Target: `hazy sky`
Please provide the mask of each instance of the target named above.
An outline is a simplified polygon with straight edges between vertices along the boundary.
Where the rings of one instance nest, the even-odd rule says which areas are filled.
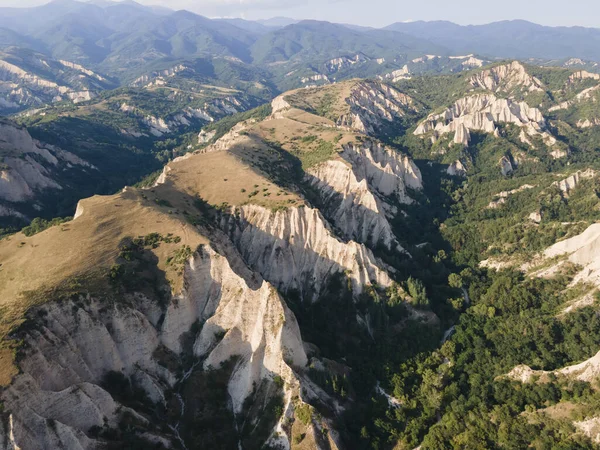
[[[175,9],[187,9],[209,17],[222,16],[252,19],[282,16],[297,18],[308,18],[374,26],[382,26],[398,21],[421,20],[448,20],[462,24],[478,24],[510,19],[523,19],[546,25],[577,25],[591,27],[600,27],[600,0],[506,0],[495,2],[484,0],[137,0],[144,4],[156,4]],[[47,3],[47,0],[0,0],[0,6],[29,6]]]

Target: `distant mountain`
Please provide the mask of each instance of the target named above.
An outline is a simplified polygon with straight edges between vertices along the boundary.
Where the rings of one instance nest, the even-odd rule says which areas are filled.
[[[474,53],[505,58],[538,58],[549,59],[580,58],[600,61],[600,29],[577,27],[548,27],[521,20],[496,22],[484,25],[461,26],[447,21],[397,23],[390,25],[385,29],[406,33],[447,47],[454,53],[461,54]]]
[[[228,19],[215,19],[216,22],[222,22],[230,24],[247,31],[258,34],[265,34],[271,32],[275,28],[263,24],[257,21],[250,21],[239,18],[232,18]]]
[[[272,17],[274,18],[257,20],[256,22],[268,27],[275,28],[281,28],[298,23],[300,20],[284,17]]]
[[[393,56],[403,52],[411,52],[418,53],[429,52],[446,53],[445,49],[441,46],[433,44],[423,39],[415,38],[402,33],[378,30],[363,32],[351,29],[342,25],[318,21],[303,21],[272,32],[259,38],[252,48],[252,56],[255,63],[270,63],[290,60],[291,58],[309,60],[333,58],[347,54],[363,53],[371,57],[378,57]]]
[[[250,63],[250,47],[256,40],[255,34],[224,22],[215,21],[186,11],[179,11],[172,14],[152,19],[141,24],[128,33],[116,33],[106,39],[106,45],[110,47],[110,52],[100,65],[108,70],[122,70],[135,66],[142,66],[147,63],[162,58],[190,58],[204,56],[228,56],[236,58]]]
[[[255,66],[250,71],[267,69],[275,81],[296,68],[290,66],[301,62],[306,67],[296,77],[282,84],[279,89],[287,89],[306,84],[301,80],[320,75],[322,71],[319,67],[337,58],[354,58],[359,53],[361,59],[379,61],[372,66],[353,75],[351,68],[344,72],[344,76],[370,76],[397,69],[409,59],[426,54],[445,55],[449,53],[445,47],[405,33],[315,21],[297,21],[286,17],[259,21],[249,21],[241,19],[211,19],[186,11],[156,10],[131,1],[113,2],[102,0],[85,3],[72,0],[58,0],[42,6],[33,8],[0,8],[0,49],[12,46],[29,48],[46,54],[56,59],[71,61],[114,76],[126,83],[151,72],[198,59],[226,58]],[[374,67],[384,60],[394,64],[387,67]],[[274,62],[287,64],[280,67],[268,66]]]
[[[558,65],[572,61],[586,61],[580,67],[595,71],[594,61],[600,61],[600,30],[580,28],[551,28],[522,21],[502,22],[477,26],[462,26],[449,22],[426,22],[398,23],[379,29],[311,20],[301,21],[283,17],[254,21],[239,19],[210,19],[191,12],[148,7],[134,2],[56,0],[45,5],[31,8],[0,8],[0,50],[26,49],[37,52],[50,60],[68,61],[114,78],[123,85],[182,64],[187,66],[200,64],[192,82],[198,82],[198,76],[211,85],[245,90],[251,88],[250,94],[263,97],[263,92],[283,91],[303,86],[326,84],[356,77],[377,77],[391,81],[421,74],[457,73],[503,58],[517,58],[541,65]],[[21,106],[33,106],[29,99],[13,99],[9,102]],[[49,96],[43,95],[39,103],[47,103]],[[50,77],[48,81],[63,83]]]

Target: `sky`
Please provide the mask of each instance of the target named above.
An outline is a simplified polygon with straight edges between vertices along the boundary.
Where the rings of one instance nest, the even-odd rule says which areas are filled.
[[[240,17],[251,20],[279,16],[283,16],[298,19],[313,19],[378,27],[401,21],[426,20],[447,20],[464,25],[471,24],[479,24],[502,20],[522,19],[545,25],[556,26],[575,26],[600,27],[600,0],[570,0],[567,5],[564,0],[503,0],[499,3],[485,0],[241,0],[138,0],[139,4],[167,6],[172,9],[186,9],[210,17]],[[31,6],[47,3],[48,0],[0,0],[0,6]]]

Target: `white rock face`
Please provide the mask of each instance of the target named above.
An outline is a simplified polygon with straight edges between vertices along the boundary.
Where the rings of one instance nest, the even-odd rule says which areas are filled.
[[[0,199],[11,202],[22,202],[34,197],[35,193],[47,189],[63,189],[60,185],[52,179],[52,171],[57,170],[66,165],[71,164],[92,168],[92,166],[74,155],[51,146],[47,146],[33,139],[26,130],[10,122],[0,120],[0,150],[11,156],[6,156],[2,159],[0,169]]]
[[[359,145],[350,143],[344,146],[344,150],[339,154],[342,158],[352,164],[356,176],[359,181],[366,179],[369,186],[375,191],[384,196],[395,196],[400,203],[412,203],[412,199],[407,195],[407,188],[418,190],[423,188],[421,172],[415,164],[408,156],[404,155],[377,142],[369,141]]]
[[[584,128],[582,129],[598,126],[600,125],[600,118],[595,118],[591,119],[579,120],[575,125],[579,128]]]
[[[380,82],[362,81],[354,86],[351,93],[346,100],[350,107],[350,113],[341,116],[337,121],[338,126],[356,130],[365,134],[373,134],[377,128],[381,125],[382,120],[390,122],[397,118],[403,117],[407,111],[416,109],[412,98]]]
[[[583,60],[579,58],[572,58],[568,60],[563,64],[563,65],[567,67],[580,65],[581,66],[585,66],[586,64],[587,63]]]
[[[150,133],[158,137],[162,136],[163,134],[170,133],[171,129],[164,119],[149,115],[142,120],[150,129]]]
[[[127,113],[137,118],[143,126],[148,128],[148,132],[157,137],[174,132],[178,129],[191,126],[193,121],[198,120],[206,122],[213,122],[217,119],[249,109],[250,105],[249,103],[234,96],[228,96],[226,97],[213,99],[205,103],[202,107],[197,108],[185,107],[180,113],[163,117],[157,117],[146,113],[142,110],[126,103],[122,103],[119,109],[123,112]],[[145,134],[125,129],[125,133],[136,137],[145,136]]]
[[[469,55],[461,64],[465,67],[470,67],[472,68],[481,67],[484,65],[484,61],[471,55]]]
[[[163,326],[163,341],[166,346],[177,352],[181,350],[180,336],[183,330],[188,330],[197,319],[208,319],[194,345],[194,355],[205,358],[204,367],[217,367],[234,355],[240,356],[241,360],[229,385],[229,391],[233,404],[234,412],[240,412],[244,401],[253,389],[253,384],[259,384],[262,379],[280,375],[286,382],[297,384],[291,367],[302,368],[307,364],[307,360],[296,319],[273,287],[245,267],[243,262],[232,248],[222,248],[224,255],[218,254],[213,250],[205,246],[191,262],[185,273],[186,292],[168,310]],[[225,336],[221,340],[217,339],[217,334],[226,331]]]
[[[600,85],[596,85],[583,90],[572,99],[563,102],[553,106],[547,110],[551,112],[555,111],[559,111],[563,109],[568,109],[572,106],[585,101],[597,101],[598,92],[600,92]],[[588,120],[596,120],[596,117],[591,119],[585,119]],[[585,124],[585,121],[579,121]]]
[[[571,75],[568,80],[568,83],[571,84],[575,82],[585,80],[587,79],[600,80],[600,74],[592,73],[584,70],[580,70]]]
[[[96,449],[99,443],[85,435],[92,426],[118,425],[121,407],[99,384],[108,370],[120,371],[138,381],[154,401],[163,402],[166,390],[172,388],[177,380],[174,374],[154,360],[155,351],[161,344],[178,354],[182,349],[182,336],[189,331],[196,320],[206,321],[194,344],[194,355],[205,358],[204,367],[217,366],[234,355],[239,357],[239,362],[228,386],[234,412],[240,412],[244,399],[253,391],[253,385],[280,375],[285,382],[286,395],[299,384],[293,369],[302,370],[307,361],[296,320],[272,286],[247,269],[233,248],[225,242],[214,244],[221,248],[222,254],[207,246],[203,247],[189,260],[184,269],[185,287],[182,293],[172,300],[164,313],[157,302],[136,294],[126,302],[109,304],[105,301],[87,298],[82,306],[70,301],[44,305],[44,323],[25,333],[26,351],[20,363],[21,373],[1,395],[5,409],[11,413],[10,427],[2,437],[6,443],[9,434],[15,448],[31,449],[64,448]],[[141,422],[147,420],[130,410]],[[223,332],[225,337],[217,340],[217,334]]]
[[[357,54],[352,57],[348,57],[344,56],[330,60],[325,63],[327,70],[331,73],[335,73],[343,69],[351,67],[355,65],[364,63],[369,61],[371,59],[366,56],[362,54]],[[384,63],[384,60],[380,62],[377,60],[378,64]]]
[[[538,224],[542,222],[542,217],[540,212],[538,211],[534,211],[536,212],[533,212],[528,216],[529,220],[533,222]]]
[[[87,91],[82,91],[68,92],[66,95],[72,102],[76,104],[91,100],[92,99],[96,96],[92,91],[86,90]]]
[[[44,88],[52,88],[57,94],[57,95],[66,93],[69,89],[67,86],[60,86],[55,82],[43,79],[29,73],[17,66],[2,60],[0,60],[0,76],[3,81],[7,81],[10,75],[11,76],[21,82]]]
[[[332,275],[345,272],[351,282],[355,294],[361,293],[369,285],[390,286],[391,280],[370,251],[365,246],[352,241],[344,243],[334,235],[319,211],[308,207],[289,208],[283,211],[274,211],[255,205],[238,207],[238,217],[223,218],[222,228],[228,232],[246,262],[266,279],[282,291],[297,290],[303,298],[314,299],[325,289]]]
[[[507,377],[526,383],[530,382],[534,376],[539,377],[543,375],[551,374],[560,375],[586,382],[594,382],[600,374],[600,352],[591,358],[579,364],[570,366],[554,371],[533,370],[528,365],[520,365],[515,367],[512,371],[507,374]]]
[[[584,171],[579,171],[560,181],[553,183],[553,185],[557,186],[561,191],[565,197],[568,197],[571,192],[580,185],[581,181],[585,179],[590,179],[595,177],[597,173],[594,169],[588,169]]]
[[[305,84],[319,82],[329,83],[330,81],[326,74],[317,74],[310,76],[301,78],[301,83]]]
[[[524,102],[516,102],[510,99],[500,99],[492,94],[477,94],[462,98],[455,102],[453,106],[438,114],[432,114],[419,124],[414,132],[416,136],[430,134],[434,142],[445,134],[454,133],[454,143],[462,145],[468,145],[471,131],[478,131],[488,133],[495,133],[497,123],[510,123],[522,128],[526,136],[541,136],[549,146],[557,142],[545,129],[547,125],[542,114],[537,108],[533,108]]]
[[[272,118],[281,118],[284,111],[292,107],[285,99],[285,95],[280,95],[274,99],[271,103],[272,109]]]
[[[442,58],[441,57],[436,55],[425,55],[425,56],[413,59],[412,62],[413,63],[423,63],[427,61],[438,59]]]
[[[457,160],[448,167],[446,171],[447,174],[453,176],[466,176],[467,172],[466,168],[460,160]]]
[[[509,191],[503,191],[499,193],[494,195],[493,199],[488,205],[488,209],[495,209],[506,203],[507,199],[511,196],[518,193],[531,189],[536,187],[532,185],[526,184],[520,187]]]
[[[524,66],[519,61],[515,61],[509,64],[497,66],[474,75],[470,79],[470,83],[473,87],[485,89],[495,92],[507,92],[515,88],[525,88],[530,92],[543,91],[543,85],[540,80],[528,74]]]
[[[423,186],[419,169],[409,157],[375,142],[366,142],[362,144],[346,144],[340,155],[343,160],[326,161],[308,171],[308,181],[319,191],[326,213],[336,228],[342,231],[344,238],[373,246],[382,245],[389,249],[395,248],[399,251],[403,251],[394,236],[386,215],[395,209],[389,199],[408,204],[413,201],[408,194],[407,189],[421,190]]]
[[[596,444],[600,443],[600,417],[594,417],[586,420],[573,422],[573,425],[580,431],[591,439]]]
[[[341,161],[327,161],[309,171],[309,181],[319,192],[327,213],[334,225],[342,231],[346,239],[350,239],[373,246],[382,245],[389,249],[398,246],[390,225],[386,218],[385,207],[381,201],[370,191],[366,178],[359,182],[351,166]]]
[[[88,69],[83,66],[69,61],[63,60],[59,60],[60,63],[64,66],[71,69],[76,70],[86,75],[97,79],[101,81],[106,81],[106,79],[100,75]]]
[[[574,277],[573,284],[580,282],[587,282],[595,285],[600,286],[600,222],[592,225],[585,231],[581,234],[572,238],[561,241],[548,248],[544,253],[545,258],[552,258],[561,255],[568,255],[568,260],[584,268]]]
[[[404,65],[401,69],[398,69],[379,77],[381,79],[391,80],[392,82],[396,82],[405,79],[410,79],[410,71],[408,65]]]
[[[31,55],[25,57],[23,64],[17,65],[0,59],[0,107],[10,109],[19,109],[26,106],[33,107],[68,99],[76,103],[89,100],[95,96],[97,91],[103,89],[109,81],[82,66],[64,61],[51,61],[52,66],[45,60]],[[0,57],[7,57],[3,53]]]
[[[213,139],[216,134],[216,131],[207,132],[203,130],[199,133],[198,138],[198,143],[200,144],[204,144],[209,143]]]
[[[141,87],[147,85],[147,84],[157,80],[162,80],[166,78],[170,78],[189,68],[183,64],[179,64],[170,68],[158,71],[151,72],[150,74],[146,74],[141,76],[132,82],[131,85],[135,87]]]
[[[500,159],[499,163],[501,172],[503,176],[507,176],[513,172],[515,168],[514,168],[512,163],[510,159],[506,156],[504,156]]]

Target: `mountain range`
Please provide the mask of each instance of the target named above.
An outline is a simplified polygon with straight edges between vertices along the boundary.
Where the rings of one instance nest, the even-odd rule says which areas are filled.
[[[381,30],[313,21],[296,21],[283,18],[254,22],[238,19],[210,19],[188,12],[146,7],[132,2],[78,2],[74,0],[58,0],[36,8],[0,8],[0,42],[2,46],[20,46],[43,52],[57,59],[65,59],[108,72],[131,71],[157,60],[187,58],[210,55],[235,57],[248,64],[259,65],[286,62],[298,55],[308,61],[329,59],[361,51],[371,58],[396,57],[402,54],[437,54],[441,56],[477,53],[485,57],[555,59],[579,58],[600,61],[598,49],[599,30],[576,27],[547,27],[523,21],[508,21],[476,26],[461,26],[448,22],[427,22],[395,23]]]

